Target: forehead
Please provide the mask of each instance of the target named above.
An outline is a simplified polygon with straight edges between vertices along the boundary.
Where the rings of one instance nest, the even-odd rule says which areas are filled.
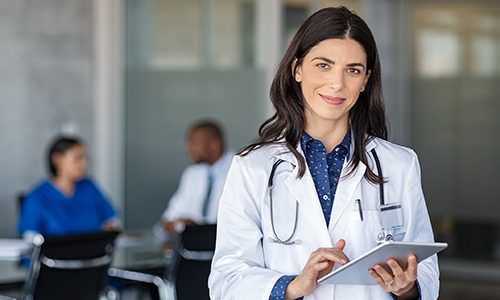
[[[69,153],[71,155],[80,155],[85,153],[85,149],[83,145],[79,144],[76,144],[66,150],[63,154],[63,155]]]
[[[196,129],[192,129],[188,134],[188,138],[191,140],[203,140],[207,137],[207,133],[205,129],[201,128],[194,128]]]
[[[319,43],[312,48],[306,56],[306,58],[313,59],[319,57],[332,58],[339,59],[343,59],[351,63],[351,62],[366,63],[366,53],[362,45],[355,40],[349,38],[341,39],[336,39],[330,39],[324,40]]]

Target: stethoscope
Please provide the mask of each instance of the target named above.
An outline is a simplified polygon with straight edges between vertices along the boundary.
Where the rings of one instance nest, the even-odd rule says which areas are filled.
[[[298,203],[296,200],[295,214],[294,225],[293,230],[290,236],[286,239],[281,239],[277,234],[275,229],[273,207],[273,195],[274,179],[276,171],[279,165],[285,161],[279,158],[273,165],[268,181],[268,191],[270,202],[270,215],[272,230],[275,238],[269,237],[268,242],[285,245],[298,245],[302,243],[301,239],[292,240],[296,230],[298,218]],[[393,235],[389,233],[384,228],[377,236],[376,240],[378,245],[385,242],[394,240]],[[374,158],[379,176],[383,178],[380,161],[376,152],[374,148],[371,151]],[[379,185],[379,195],[380,203],[381,207],[385,205],[384,190],[384,186],[382,181]]]
[[[275,238],[269,237],[268,240],[269,242],[286,245],[298,245],[303,242],[299,239],[292,241],[292,239],[296,231],[298,216],[298,208],[299,204],[296,200],[295,217],[293,230],[291,234],[287,239],[283,240],[279,238],[276,232],[274,224],[273,203],[273,196],[274,178],[277,167],[285,160],[278,159],[273,165],[269,178],[268,183],[268,191],[270,202],[270,213],[272,229]]]

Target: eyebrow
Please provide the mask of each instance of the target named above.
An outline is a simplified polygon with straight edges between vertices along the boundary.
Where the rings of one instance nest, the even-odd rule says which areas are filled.
[[[319,60],[321,60],[331,64],[332,64],[336,63],[330,59],[323,57],[316,57],[312,59],[312,61]],[[362,63],[351,63],[346,66],[353,67],[357,67],[355,66],[362,67],[363,69],[367,69],[366,68]]]

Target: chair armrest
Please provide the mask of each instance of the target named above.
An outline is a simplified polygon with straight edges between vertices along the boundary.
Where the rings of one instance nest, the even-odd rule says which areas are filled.
[[[171,300],[176,299],[175,294],[175,288],[173,284],[167,281],[165,282],[161,277],[153,275],[132,271],[124,270],[113,268],[108,268],[108,276],[118,278],[144,283],[153,284],[157,287],[160,300]]]

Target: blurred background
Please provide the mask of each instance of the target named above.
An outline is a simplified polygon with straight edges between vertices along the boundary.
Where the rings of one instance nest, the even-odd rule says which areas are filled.
[[[15,237],[18,211],[17,197],[46,175],[45,157],[49,140],[58,133],[77,134],[83,137],[89,150],[90,173],[118,209],[126,229],[150,228],[158,219],[177,186],[180,174],[189,161],[183,151],[186,128],[195,120],[210,117],[224,124],[230,147],[236,150],[256,139],[259,125],[272,114],[268,93],[271,79],[285,47],[300,25],[311,13],[323,7],[344,5],[356,11],[367,21],[377,40],[382,66],[385,99],[393,142],[414,148],[420,158],[423,186],[437,241],[447,241],[451,246],[441,254],[442,299],[500,299],[500,207],[496,187],[500,182],[500,77],[500,1],[487,0],[171,0],[0,0],[0,237]]]

